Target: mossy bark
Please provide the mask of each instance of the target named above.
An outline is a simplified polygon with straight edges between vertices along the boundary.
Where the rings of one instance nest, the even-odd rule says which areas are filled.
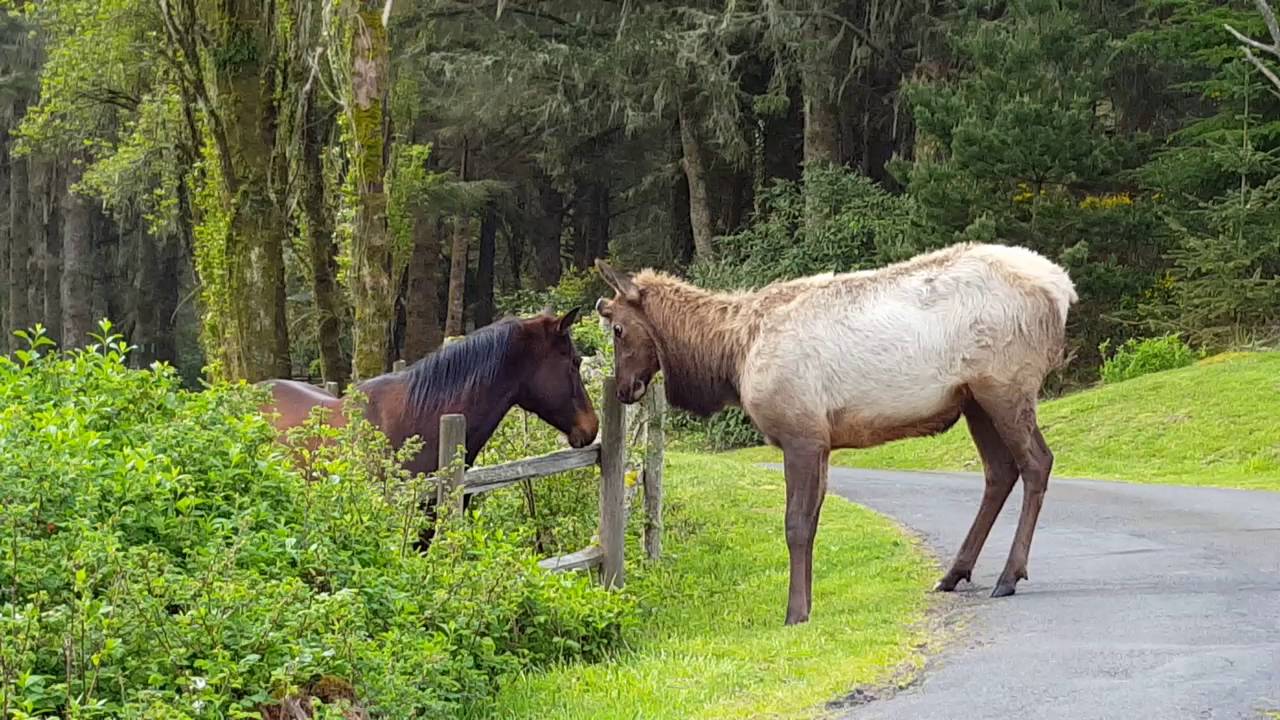
[[[284,247],[287,229],[280,201],[271,194],[273,163],[276,156],[277,111],[274,84],[272,18],[265,17],[262,4],[253,0],[232,0],[224,4],[216,28],[219,32],[217,53],[211,58],[216,90],[214,100],[225,129],[225,145],[219,142],[220,165],[221,201],[227,220],[216,241],[221,247],[220,267],[205,269],[221,274],[221,281],[205,285],[226,295],[221,298],[205,298],[208,309],[221,308],[227,315],[215,321],[220,336],[209,340],[222,350],[223,372],[229,377],[254,381],[275,377],[287,377],[291,374],[285,288]]]
[[[326,205],[325,179],[321,156],[333,122],[316,108],[316,91],[314,87],[306,101],[304,138],[302,151],[301,196],[300,208],[304,219],[304,237],[310,260],[310,278],[315,304],[314,314],[323,380],[345,384],[351,370],[341,346],[343,305],[337,282],[337,248],[334,238],[333,216]]]
[[[387,32],[382,20],[380,4],[361,0],[351,23],[351,96],[348,100],[353,143],[352,154],[358,197],[352,249],[352,281],[355,316],[353,328],[354,351],[353,363],[356,379],[366,379],[385,372],[389,355],[390,336],[394,319],[396,288],[392,282],[390,236],[387,221],[387,197],[384,184],[385,148],[384,102],[389,82],[389,52]]]

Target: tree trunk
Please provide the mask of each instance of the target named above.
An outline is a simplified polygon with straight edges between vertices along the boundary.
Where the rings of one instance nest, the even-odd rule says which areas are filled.
[[[45,273],[47,246],[45,236],[49,215],[47,192],[51,175],[50,163],[45,160],[38,160],[29,156],[28,174],[29,184],[28,200],[30,204],[28,212],[29,243],[28,278],[28,308],[33,323],[44,325],[47,336],[49,326],[45,314]]]
[[[712,258],[714,233],[712,215],[707,192],[707,173],[700,145],[692,119],[683,104],[679,112],[679,120],[682,150],[682,166],[688,183],[690,216],[696,259],[705,260]]]
[[[276,22],[269,6],[256,0],[226,0],[206,6],[205,36],[189,42],[207,43],[209,54],[225,53],[220,59],[195,57],[193,48],[182,53],[198,83],[209,82],[207,122],[217,162],[210,170],[216,177],[220,191],[218,211],[227,219],[223,230],[197,244],[196,263],[204,298],[203,339],[211,357],[219,360],[221,375],[251,381],[291,375],[283,249],[288,232],[282,201],[272,184],[277,177],[278,83],[282,75],[275,66]],[[189,96],[184,100],[194,103],[198,98]]]
[[[815,14],[815,36],[811,38],[803,82],[804,104],[804,161],[806,166],[821,164],[840,164],[838,101],[837,43],[840,33],[838,22],[830,17],[841,11],[841,4],[830,0],[810,0]]]
[[[524,262],[525,236],[522,223],[518,222],[508,227],[507,246],[511,288],[518,290],[522,288],[522,275],[524,271]]]
[[[539,192],[539,204],[540,214],[535,224],[534,248],[536,271],[535,275],[537,289],[544,289],[559,283],[562,271],[560,254],[564,209],[564,195],[552,185],[550,179],[544,177]]]
[[[470,224],[468,218],[462,217],[454,221],[448,292],[448,305],[444,333],[446,337],[462,336],[465,332],[464,323],[465,281],[468,264],[469,242],[468,233]]]
[[[811,89],[805,95],[804,150],[804,160],[806,167],[822,164],[835,165],[839,163],[838,121],[836,103],[828,97],[826,91],[819,89]]]
[[[9,289],[9,319],[11,330],[24,331],[32,327],[33,319],[28,296],[29,265],[31,256],[31,238],[29,190],[29,158],[25,156],[11,156],[10,195],[10,220]],[[18,341],[18,348],[23,345]]]
[[[440,244],[440,235],[436,221],[419,205],[415,209],[413,221],[413,249],[407,273],[407,286],[405,307],[406,321],[403,358],[410,362],[420,359],[439,347],[443,339],[439,311],[439,268],[441,259]]]
[[[9,202],[10,182],[8,141],[0,138],[0,284],[4,285],[4,290],[0,292],[0,354],[7,354],[11,348],[13,327],[11,323],[8,292],[9,277],[10,234],[10,213]]]
[[[672,229],[671,247],[673,256],[683,265],[688,264],[694,257],[694,247],[691,223],[690,197],[689,184],[684,172],[673,174],[669,195],[670,221]],[[679,129],[678,124],[672,127],[673,139],[669,146],[670,158],[678,163],[683,158],[683,151],[679,141]]]
[[[303,116],[305,125],[300,162],[302,166],[300,208],[309,258],[310,278],[314,301],[315,324],[320,356],[321,372],[324,380],[344,384],[348,379],[350,370],[341,346],[342,302],[337,282],[337,248],[334,242],[332,216],[326,204],[325,177],[321,156],[333,123],[331,116],[318,111],[316,104],[316,91],[314,87],[304,101],[307,105]]]
[[[353,367],[356,379],[366,379],[385,372],[394,317],[396,290],[392,282],[390,240],[387,223],[387,200],[384,183],[385,153],[384,99],[389,85],[389,47],[387,31],[382,20],[382,2],[361,1],[351,23],[352,96],[348,101],[353,140],[353,170],[356,174],[358,200],[352,249],[355,320],[353,327],[354,350]]]
[[[48,209],[44,226],[43,240],[45,249],[44,256],[43,310],[49,336],[60,343],[64,337],[61,304],[61,275],[63,271],[61,254],[63,217],[60,200],[67,180],[59,172],[51,178],[51,184],[45,197]]]
[[[62,295],[63,327],[63,346],[68,347],[82,347],[88,343],[90,334],[94,331],[92,306],[94,263],[93,221],[90,200],[71,191],[72,182],[63,191],[64,219],[62,245],[63,270],[60,289]]]
[[[474,327],[479,328],[492,323],[494,318],[494,270],[496,250],[496,239],[498,220],[496,209],[491,205],[486,208],[480,227],[478,267],[475,278],[475,302],[473,312]]]

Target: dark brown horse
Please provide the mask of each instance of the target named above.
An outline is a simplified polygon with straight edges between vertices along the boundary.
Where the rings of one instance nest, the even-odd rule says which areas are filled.
[[[404,466],[412,473],[429,473],[437,470],[439,417],[457,412],[466,416],[466,462],[471,464],[511,407],[517,406],[531,412],[566,435],[572,447],[584,447],[596,439],[598,419],[580,376],[581,359],[573,344],[569,331],[579,312],[575,310],[559,318],[546,314],[527,319],[505,319],[444,347],[402,371],[378,376],[355,386],[367,399],[364,416],[384,433],[396,449],[415,435],[424,441],[423,449]],[[335,426],[346,424],[342,411],[344,401],[309,384],[286,380],[268,381],[273,400],[262,410],[273,416],[275,425],[282,434],[303,423],[316,405],[330,408],[328,421]]]

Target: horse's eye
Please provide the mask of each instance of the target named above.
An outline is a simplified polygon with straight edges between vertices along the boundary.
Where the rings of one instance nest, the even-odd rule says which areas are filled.
[[[619,324],[614,324],[613,329],[614,337],[621,338],[623,334],[623,327]]]

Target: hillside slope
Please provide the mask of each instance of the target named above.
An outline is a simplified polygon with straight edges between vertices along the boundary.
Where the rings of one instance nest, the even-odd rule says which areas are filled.
[[[1207,358],[1196,365],[1084,391],[1042,404],[1039,414],[1045,435],[1056,456],[1055,474],[1059,476],[1145,482],[1280,490],[1280,353],[1232,353]],[[855,467],[927,470],[982,470],[963,421],[946,434],[937,437],[899,442],[868,450],[836,452],[832,464]],[[738,452],[743,458],[766,462],[781,457],[776,450],[758,448]]]

